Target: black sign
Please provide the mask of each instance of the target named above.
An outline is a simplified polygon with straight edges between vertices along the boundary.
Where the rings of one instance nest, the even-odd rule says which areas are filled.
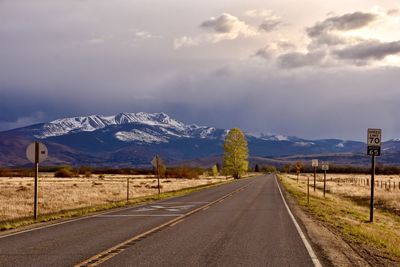
[[[368,146],[367,150],[367,154],[371,156],[380,156],[381,154],[381,147],[379,146]]]

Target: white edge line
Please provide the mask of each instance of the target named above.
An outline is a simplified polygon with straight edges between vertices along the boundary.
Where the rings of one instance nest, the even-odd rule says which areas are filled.
[[[278,182],[277,180],[277,176],[275,174],[275,180],[279,190],[281,196],[285,206],[289,214],[289,215],[294,223],[297,230],[314,264],[314,266],[318,267],[322,267],[322,266],[315,253],[305,236],[298,223],[292,213],[284,197]]]

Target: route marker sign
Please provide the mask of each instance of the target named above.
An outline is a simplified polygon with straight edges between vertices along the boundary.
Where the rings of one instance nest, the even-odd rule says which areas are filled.
[[[318,167],[318,159],[313,159],[312,162],[312,167]]]
[[[314,193],[316,190],[316,170],[318,166],[318,159],[312,159],[312,166],[314,169]]]
[[[321,169],[325,171],[329,170],[329,163],[327,162],[322,162]]]
[[[367,154],[371,156],[380,156],[381,152],[381,129],[368,129],[367,142]]]

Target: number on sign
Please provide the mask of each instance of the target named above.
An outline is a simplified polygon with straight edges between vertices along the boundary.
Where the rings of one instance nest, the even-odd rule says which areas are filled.
[[[378,138],[376,138],[370,137],[370,143],[380,144],[378,143],[380,143],[380,139]]]

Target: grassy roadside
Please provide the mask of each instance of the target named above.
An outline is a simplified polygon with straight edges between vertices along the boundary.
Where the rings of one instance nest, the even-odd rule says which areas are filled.
[[[238,181],[236,180],[229,180],[226,181],[192,187],[182,189],[173,191],[164,192],[159,195],[158,194],[146,196],[135,198],[130,199],[129,202],[125,201],[121,201],[75,209],[67,210],[63,210],[59,212],[55,213],[40,215],[36,221],[31,218],[22,218],[14,220],[4,221],[0,221],[0,231],[3,231],[17,228],[41,222],[47,222],[56,220],[69,218],[80,217],[93,213],[107,210],[115,208],[120,208],[138,204],[143,203],[165,199],[173,197],[181,196],[186,195],[190,193],[217,186]]]
[[[278,177],[288,193],[292,195],[300,206],[311,213],[314,217],[323,222],[342,236],[346,240],[351,243],[359,246],[366,250],[375,257],[385,258],[400,263],[400,217],[392,213],[378,210],[375,210],[374,217],[374,223],[369,223],[369,208],[365,206],[361,206],[357,204],[356,200],[345,199],[333,194],[327,194],[325,199],[321,192],[314,192],[310,187],[310,205],[307,204],[307,186],[303,183],[298,183],[294,180],[282,174]]]

